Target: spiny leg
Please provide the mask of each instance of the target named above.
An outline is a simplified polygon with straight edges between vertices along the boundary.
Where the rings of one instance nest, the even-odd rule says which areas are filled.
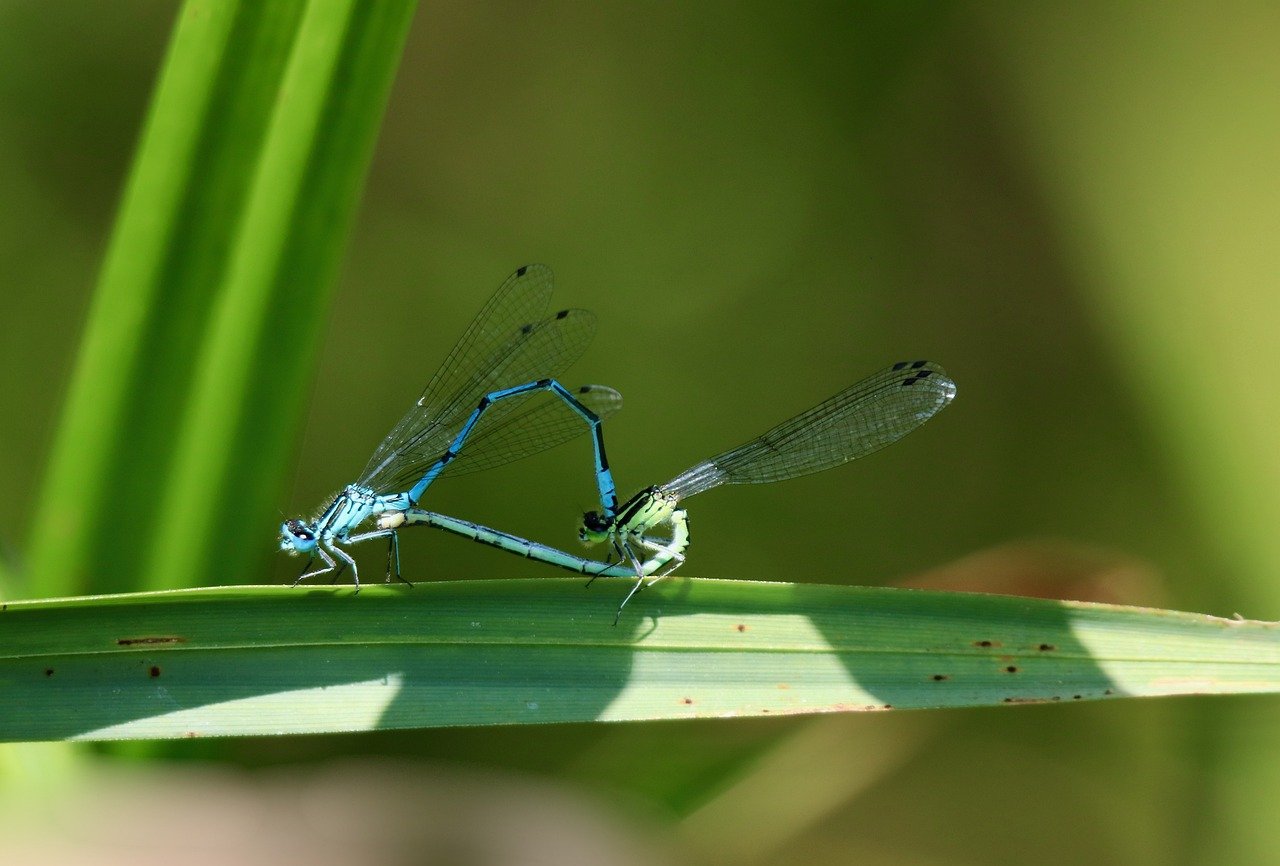
[[[619,622],[622,610],[631,599],[644,585],[644,575],[642,567],[630,546],[628,542],[623,542],[622,547],[635,570],[637,577],[636,582],[622,602],[619,606],[614,619],[613,625],[616,626]]]
[[[391,579],[393,559],[395,564],[395,577],[411,586],[414,585],[402,577],[400,571],[400,564],[398,544],[398,535],[394,529],[378,529],[349,537],[344,543],[349,544],[355,544],[382,537],[389,537],[386,579],[389,583]]]
[[[640,537],[637,541],[646,551],[656,554],[665,554],[671,559],[677,560],[680,563],[684,563],[685,557],[682,551],[671,545],[671,539],[660,539],[649,537]]]
[[[325,567],[311,571],[304,570],[295,580],[293,585],[296,586],[305,579],[329,572],[335,568],[335,562],[321,547],[317,546],[308,561],[307,566],[308,568],[314,560],[316,553],[320,556],[325,564]]]
[[[358,594],[360,590],[360,584],[358,576],[358,568],[353,558],[334,544],[330,543],[327,547],[331,553],[343,560],[344,568],[349,565],[353,571],[354,593]]]
[[[668,560],[651,578],[645,586],[650,587],[685,563],[686,558],[683,553],[671,547],[649,538],[640,538],[639,543],[652,553],[667,555]]]
[[[613,566],[613,556],[617,555],[620,559],[625,557],[620,540],[616,536],[611,539],[612,549],[601,568],[588,580],[586,587],[589,588],[596,578],[600,576],[607,570]]]
[[[396,580],[403,582],[411,588],[415,584],[402,577],[398,540],[398,533],[390,530],[387,559],[387,569],[386,582],[391,582],[392,568],[393,559],[395,569],[394,573]]]

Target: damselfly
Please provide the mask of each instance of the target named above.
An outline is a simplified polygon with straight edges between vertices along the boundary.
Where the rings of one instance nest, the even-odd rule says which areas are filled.
[[[555,379],[582,354],[595,332],[595,316],[584,310],[568,309],[540,319],[552,293],[553,277],[549,267],[534,264],[519,269],[507,279],[477,315],[415,403],[376,449],[357,482],[347,486],[313,521],[294,518],[281,524],[280,548],[286,552],[310,557],[299,580],[351,566],[357,589],[359,582],[355,560],[341,547],[376,538],[388,537],[387,577],[401,572],[396,528],[381,525],[370,531],[352,534],[367,518],[399,514],[415,506],[435,479],[495,467],[549,448],[590,429],[593,437],[596,481],[603,513],[613,515],[618,503],[604,448],[600,421],[621,407],[621,395],[604,386],[584,386],[571,393]],[[529,404],[529,398],[546,391],[558,399]],[[324,566],[307,571],[317,555]]]
[[[585,512],[579,532],[580,540],[590,544],[608,542],[623,564],[591,560],[476,524],[414,508],[386,515],[379,522],[379,527],[425,525],[460,534],[529,558],[585,574],[636,577],[636,582],[619,607],[619,612],[650,576],[655,582],[682,564],[689,541],[688,514],[678,503],[686,498],[724,484],[775,482],[819,472],[878,451],[918,428],[955,398],[956,386],[940,366],[927,361],[897,362],[743,445],[696,464],[667,483],[643,489],[618,509]],[[650,533],[666,524],[671,535],[662,538]]]

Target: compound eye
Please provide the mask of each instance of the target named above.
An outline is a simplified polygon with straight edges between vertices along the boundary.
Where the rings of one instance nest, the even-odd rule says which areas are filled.
[[[583,526],[586,531],[595,532],[601,532],[606,531],[609,527],[609,523],[605,517],[598,512],[592,511],[584,513],[583,520]]]
[[[286,521],[286,529],[289,534],[299,539],[306,541],[310,541],[314,539],[313,533],[297,518]]]

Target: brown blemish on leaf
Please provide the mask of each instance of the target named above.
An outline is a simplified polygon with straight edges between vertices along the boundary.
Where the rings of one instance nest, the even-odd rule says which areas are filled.
[[[1010,665],[1005,668],[1006,673],[1017,673],[1019,669],[1014,665]]]
[[[972,642],[974,646],[982,648],[989,648],[1002,646],[1001,642],[989,640],[979,640]]]
[[[693,705],[693,699],[689,697],[684,697],[681,702],[686,705]]]
[[[1038,649],[1043,652],[1047,652],[1056,650],[1056,648],[1053,644],[1043,643],[1039,645]]]
[[[778,683],[777,688],[781,690],[786,690],[790,689],[790,685],[786,683]]]
[[[151,678],[156,678],[160,677],[161,673],[161,667],[154,665],[150,667],[149,673]]]
[[[931,678],[935,681],[943,681],[949,679],[949,675],[938,674],[934,674]]]
[[[46,668],[44,671],[44,675],[47,677],[52,677],[55,672],[53,668]]]
[[[1005,697],[1002,702],[1013,704],[1040,704],[1049,702],[1049,699],[1043,698],[1013,697]]]
[[[117,644],[121,646],[148,645],[158,645],[184,643],[188,641],[185,637],[177,636],[144,636],[146,637],[128,638],[121,638],[117,640]]]
[[[736,630],[741,633],[747,631],[747,625],[740,623],[736,625]]]

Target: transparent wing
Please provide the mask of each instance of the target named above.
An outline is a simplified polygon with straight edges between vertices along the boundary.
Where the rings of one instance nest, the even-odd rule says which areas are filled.
[[[877,373],[751,441],[692,467],[662,487],[682,499],[723,484],[775,482],[822,471],[878,451],[918,428],[955,398],[956,386],[940,366],[927,361],[901,362]]]
[[[484,395],[496,391],[547,378],[556,378],[584,352],[595,332],[595,317],[585,310],[564,310],[543,321],[519,326],[496,349],[487,361],[446,400],[440,400],[428,416],[413,407],[387,438],[396,442],[385,460],[366,472],[360,483],[377,492],[399,492],[412,486],[451,444]],[[485,411],[476,432],[503,424],[505,419],[518,413],[527,400],[543,392],[533,392],[493,402]],[[469,439],[459,452],[465,454],[470,444]]]
[[[545,392],[530,398],[530,405],[520,412],[490,424],[488,413],[483,417],[462,451],[441,475],[449,476],[460,475],[501,466],[559,445],[587,432],[589,428],[587,422],[556,395]],[[585,385],[573,391],[575,399],[603,420],[622,408],[622,395],[614,389],[599,385]]]
[[[543,315],[553,290],[553,273],[547,265],[531,264],[518,269],[506,279],[473,320],[427,385],[419,399],[396,425],[374,452],[360,477],[365,483],[398,463],[408,441],[436,421],[456,404],[469,398],[478,383],[505,352],[509,354],[518,343],[522,327],[534,322]]]

